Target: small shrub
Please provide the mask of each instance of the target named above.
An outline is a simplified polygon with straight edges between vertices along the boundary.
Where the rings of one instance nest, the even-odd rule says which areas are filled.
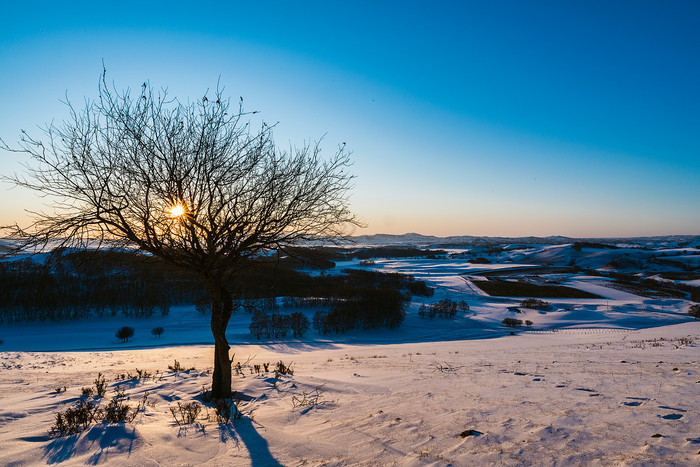
[[[55,421],[49,432],[49,437],[59,437],[81,432],[87,429],[93,422],[97,423],[102,420],[110,423],[131,422],[139,411],[145,410],[148,400],[149,391],[146,391],[143,398],[134,409],[126,402],[131,399],[125,395],[125,390],[118,387],[114,389],[115,395],[105,409],[101,409],[96,402],[88,400],[87,397],[93,395],[94,391],[89,387],[83,387],[82,392],[82,397],[77,401],[75,406],[55,414]],[[104,379],[100,373],[96,381],[100,382],[98,391],[104,395]]]
[[[59,394],[62,392],[65,392],[67,389],[67,387],[65,386],[61,387],[56,387],[55,390],[56,393]]]
[[[163,334],[164,330],[164,328],[162,327],[156,327],[151,330],[151,334],[159,338]]]
[[[443,363],[435,362],[434,361],[433,365],[435,369],[434,371],[439,371],[443,373],[452,373],[457,372],[458,368],[451,365],[446,362]]]
[[[98,373],[98,375],[94,383],[96,387],[96,392],[98,397],[103,397],[106,393],[106,381],[104,377],[101,373]]]
[[[126,403],[130,398],[126,396],[123,388],[116,387],[115,390],[115,396],[112,398],[102,414],[102,418],[109,423],[130,422],[134,419],[137,413],[136,409],[132,409],[130,405]]]
[[[136,376],[131,377],[131,374],[129,374],[130,378],[128,379],[143,379],[151,377],[153,375],[147,370],[140,370],[137,368],[135,369],[136,373]]]
[[[173,406],[170,407],[171,414],[172,414],[178,426],[181,426],[194,423],[198,415],[201,410],[201,405],[195,402],[185,403],[177,401],[177,407]]]
[[[291,367],[292,363],[289,364],[289,365],[285,365],[280,359],[280,361],[276,363],[274,372],[280,375],[287,375],[292,376],[294,373],[292,368]]]
[[[120,328],[116,331],[115,336],[121,340],[123,342],[127,342],[130,337],[134,337],[133,336],[135,332],[133,327],[125,326]]]
[[[525,323],[525,324],[527,327],[531,327],[533,324],[534,323],[530,320],[526,320]]]
[[[145,411],[146,406],[149,405],[153,407],[154,405],[155,407],[155,401],[153,402],[149,402],[148,399],[150,393],[149,391],[145,391],[142,399],[137,406],[136,412],[143,411]]]
[[[82,398],[77,401],[76,406],[68,408],[62,413],[55,414],[55,421],[49,432],[49,437],[59,437],[81,432],[88,428],[90,424],[94,421],[99,414],[99,409],[95,403]]]
[[[139,380],[155,376],[147,370],[141,370],[137,368],[135,370],[135,374],[128,372],[125,374],[118,374],[115,380],[118,381],[135,380]]]
[[[196,369],[195,367],[186,368],[182,367],[180,363],[176,360],[174,360],[174,364],[168,366],[168,369],[175,373],[197,370]]]
[[[319,386],[312,391],[304,391],[301,396],[292,395],[292,402],[293,408],[300,407],[312,407],[322,405],[326,402],[322,400],[323,394],[322,390],[323,386]]]

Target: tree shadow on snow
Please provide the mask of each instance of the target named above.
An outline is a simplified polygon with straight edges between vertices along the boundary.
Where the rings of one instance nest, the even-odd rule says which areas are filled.
[[[341,342],[330,342],[326,340],[289,341],[279,340],[265,340],[254,342],[252,341],[248,343],[258,345],[262,348],[273,351],[283,353],[298,353],[315,350],[331,350],[338,349]]]
[[[335,350],[340,348],[344,345],[368,346],[436,342],[442,342],[446,340],[471,340],[495,338],[502,337],[510,333],[511,329],[502,329],[500,321],[496,324],[473,323],[468,327],[452,326],[452,328],[442,328],[428,329],[418,328],[420,332],[415,332],[416,324],[392,330],[382,329],[364,330],[356,329],[343,334],[332,334],[316,339],[311,338],[301,341],[265,339],[259,340],[236,341],[236,345],[253,344],[270,351],[288,354],[302,353],[307,351],[320,350]],[[420,325],[425,323],[416,323]]]
[[[123,423],[113,424],[101,423],[94,426],[85,432],[55,439],[46,445],[44,457],[49,465],[63,462],[73,457],[86,454],[94,450],[95,452],[86,460],[86,464],[96,465],[107,461],[109,456],[132,452],[139,440],[135,427],[128,427]]]
[[[258,432],[250,419],[245,419],[232,424],[220,424],[220,440],[224,443],[230,440],[237,443],[242,441],[250,455],[252,467],[283,467],[283,465],[274,458],[269,449],[268,442]]]

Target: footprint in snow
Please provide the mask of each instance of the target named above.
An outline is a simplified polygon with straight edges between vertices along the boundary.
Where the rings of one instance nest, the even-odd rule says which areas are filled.
[[[659,416],[659,417],[666,420],[678,420],[682,418],[684,416],[681,414],[667,414],[669,415]]]
[[[627,406],[631,406],[634,407],[639,406],[643,403],[639,401],[631,401],[629,402],[624,402],[623,404]]]

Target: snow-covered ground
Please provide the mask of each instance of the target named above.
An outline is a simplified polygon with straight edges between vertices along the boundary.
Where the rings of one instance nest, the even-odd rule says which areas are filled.
[[[178,401],[191,402],[210,381],[212,350],[208,345],[124,350],[71,352],[0,352],[0,465],[56,464],[171,465],[553,465],[695,465],[700,458],[700,419],[697,402],[700,391],[700,323],[688,323],[638,331],[592,330],[529,333],[492,339],[393,344],[332,344],[309,346],[298,343],[236,346],[236,361],[250,360],[249,365],[278,361],[293,362],[294,375],[275,379],[272,373],[251,376],[248,366],[233,382],[242,395],[244,419],[228,425],[218,425],[210,408],[202,412],[194,425],[177,426],[169,410]],[[98,424],[82,434],[53,439],[46,435],[56,412],[78,399],[81,387],[90,386],[100,370],[110,381],[109,397],[114,386],[122,386],[136,403],[148,392],[150,402],[131,424]],[[161,372],[148,379],[114,382],[119,373],[135,372],[135,368]],[[177,374],[166,370],[175,360],[196,370]],[[316,405],[294,407],[294,399],[312,398],[318,389],[319,398]],[[459,437],[469,429],[482,433]]]
[[[133,321],[119,316],[64,323],[1,324],[0,351],[0,465],[36,465],[47,464],[296,466],[337,465],[696,465],[700,460],[700,419],[697,403],[700,392],[700,323],[687,316],[688,301],[679,299],[649,299],[606,287],[600,277],[570,276],[562,284],[599,294],[601,299],[551,299],[553,311],[513,310],[521,299],[490,297],[471,289],[465,274],[485,265],[456,264],[464,259],[446,260],[380,260],[362,267],[410,273],[438,288],[433,298],[414,297],[403,325],[397,330],[356,331],[340,336],[323,336],[310,331],[303,339],[256,341],[247,331],[250,315],[235,313],[227,333],[243,372],[233,377],[244,419],[224,425],[217,422],[212,408],[204,408],[193,425],[178,426],[170,410],[180,402],[198,401],[202,388],[210,384],[213,355],[208,319],[190,307],[174,307],[169,316]],[[47,436],[57,413],[77,402],[82,388],[92,386],[99,372],[106,376],[109,386],[103,406],[121,386],[134,406],[148,394],[146,407],[129,424],[95,424],[83,433],[57,438]],[[467,301],[472,310],[451,320],[418,318],[417,307],[444,298]],[[533,264],[532,259],[570,261],[560,248],[525,252],[516,263]],[[294,375],[275,378],[273,371],[254,373],[254,366],[281,361],[292,364]],[[514,331],[500,324],[505,316],[531,320],[535,325]],[[122,325],[134,326],[137,334],[126,343],[120,343],[113,334]],[[137,369],[150,371],[150,378],[122,380],[121,374],[135,375]],[[167,369],[176,360],[189,371],[175,373]],[[166,330],[159,340],[149,332],[158,325]]]

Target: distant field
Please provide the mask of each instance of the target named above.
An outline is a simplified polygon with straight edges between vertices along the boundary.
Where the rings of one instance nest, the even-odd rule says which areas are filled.
[[[515,297],[548,298],[601,298],[600,296],[573,288],[569,287],[554,285],[537,285],[520,281],[516,282],[497,280],[490,280],[486,281],[476,281],[472,283],[490,296]]]
[[[565,266],[561,267],[543,266],[539,267],[521,267],[498,269],[489,270],[467,273],[470,275],[475,275],[491,277],[516,276],[522,276],[523,274],[532,275],[561,274],[574,273],[575,271],[570,267]]]
[[[678,272],[669,271],[665,272],[662,272],[658,274],[665,279],[678,280],[696,280],[700,279],[700,273],[682,272]]]
[[[601,285],[618,290],[649,298],[665,299],[669,298],[674,299],[682,299],[686,298],[686,294],[684,292],[660,285],[639,284],[634,282],[619,280],[615,281],[607,281]]]

